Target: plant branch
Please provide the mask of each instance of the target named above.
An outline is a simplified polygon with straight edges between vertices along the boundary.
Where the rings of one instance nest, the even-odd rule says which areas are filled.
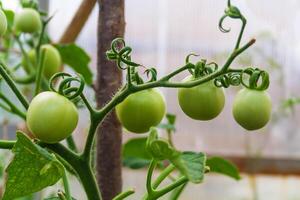
[[[66,169],[64,169],[63,179],[63,183],[66,196],[66,199],[68,200],[72,200],[72,197],[70,191],[69,183],[67,175]]]
[[[0,149],[12,149],[16,142],[17,141],[2,140],[0,140]]]
[[[27,100],[23,95],[18,89],[16,86],[16,85],[12,79],[9,75],[6,70],[7,68],[4,63],[0,62],[0,74],[6,82],[17,97],[26,110],[28,109],[29,105],[28,101]]]
[[[152,176],[155,168],[157,164],[157,162],[153,159],[150,164],[147,175],[146,186],[148,195],[150,195],[151,197],[152,193],[154,193],[154,190],[152,186]]]
[[[73,151],[77,153],[78,151],[76,144],[72,135],[67,138],[66,139],[67,144],[69,148]]]
[[[0,94],[0,99],[2,99],[9,107],[9,108],[1,104],[0,103],[0,107],[1,107],[7,111],[17,115],[23,119],[25,120],[26,118],[26,114],[20,110],[5,96],[1,93]]]
[[[158,198],[173,190],[181,185],[186,184],[188,182],[188,178],[187,178],[184,176],[178,179],[178,180],[162,189],[158,191],[156,191],[156,198]]]
[[[154,182],[153,185],[153,189],[155,189],[164,181],[162,180],[166,180],[164,179],[169,176],[170,173],[174,170],[175,170],[175,166],[171,164],[163,170]]]
[[[135,191],[132,189],[129,190],[121,193],[120,194],[113,198],[113,200],[122,200],[133,194],[134,194]]]
[[[77,173],[79,177],[87,195],[88,199],[95,200],[102,200],[101,196],[93,171],[91,168],[89,163],[84,160],[77,154],[66,148],[66,147],[59,143],[51,144],[44,143],[42,142],[38,142],[38,144],[51,150],[57,154],[70,164]]]

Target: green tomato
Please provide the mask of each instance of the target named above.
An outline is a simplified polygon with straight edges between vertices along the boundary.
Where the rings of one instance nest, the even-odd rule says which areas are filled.
[[[233,105],[233,115],[236,122],[244,128],[248,130],[255,130],[259,129],[263,127],[267,124],[270,119],[272,107],[272,105],[270,97],[267,92],[263,91],[253,90],[245,88],[241,90],[240,90],[236,96]]]
[[[35,10],[31,8],[24,8],[22,11],[16,14],[14,23],[15,25],[16,30],[19,31],[26,33],[33,33],[38,31],[41,29],[42,25],[40,14]]]
[[[184,113],[191,118],[197,120],[210,120],[218,116],[224,108],[225,100],[224,89],[216,87],[212,81],[210,81],[203,84],[190,88],[180,88],[178,92],[178,98],[179,104]],[[192,76],[187,76],[182,82],[187,82],[195,80]]]
[[[0,9],[0,36],[3,36],[5,33],[7,29],[7,19],[5,13],[4,14],[3,10]]]
[[[41,46],[41,50],[46,49],[44,58],[43,73],[45,76],[45,77],[49,79],[53,75],[58,72],[59,72],[60,67],[62,64],[61,57],[59,51],[53,46],[49,44],[46,44]],[[34,67],[37,67],[36,54],[34,48],[27,53],[28,55],[29,60]],[[26,72],[29,72],[29,66],[27,62],[26,64],[26,60],[25,57],[23,57],[22,62],[22,64]]]
[[[70,136],[76,127],[78,122],[78,113],[77,109],[73,103],[65,97],[57,93],[46,91],[48,92],[43,92],[34,97],[32,101],[29,106],[26,118],[26,122],[28,127],[32,134],[42,141],[48,143],[56,143]]]
[[[164,98],[158,89],[150,89],[142,91],[132,94],[126,98],[123,102],[116,106],[116,110],[117,116],[120,121],[125,128],[130,131],[136,133],[144,133],[149,131],[150,127],[158,125],[160,123],[164,116],[166,108]]]

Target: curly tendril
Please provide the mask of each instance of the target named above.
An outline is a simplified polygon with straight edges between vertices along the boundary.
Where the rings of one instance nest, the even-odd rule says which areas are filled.
[[[218,87],[222,87],[227,88],[230,86],[238,86],[242,84],[244,87],[255,90],[266,90],[269,86],[269,76],[267,72],[259,69],[257,68],[248,68],[239,72],[231,72],[227,74],[225,74],[214,79],[214,84]]]
[[[248,68],[244,70],[243,71],[240,76],[241,76],[241,81],[242,85],[246,87],[246,88],[258,90],[266,90],[269,86],[270,82],[269,79],[269,75],[266,71],[258,69],[259,68]],[[245,74],[249,76],[248,80],[248,84],[245,83],[244,78]]]
[[[84,90],[85,82],[82,76],[83,75],[78,74],[78,77],[73,77],[69,74],[64,72],[60,72],[53,75],[50,80],[50,90],[51,90],[60,94],[71,100],[72,100],[80,96]],[[61,82],[59,84],[58,89],[55,89],[54,84],[58,78],[62,78]],[[76,82],[79,83],[79,86],[72,86],[72,82]]]
[[[221,17],[221,19],[219,21],[219,28],[221,32],[226,33],[230,32],[231,29],[229,27],[228,29],[224,28],[223,23],[226,18],[229,17],[233,19],[241,19],[245,24],[245,20],[246,20],[244,16],[243,16],[238,8],[234,6],[232,6],[230,0],[228,0],[228,5],[224,12],[226,13]]]
[[[154,68],[148,68],[150,69],[146,69],[144,73],[146,73],[147,77],[149,78],[149,82],[152,82],[157,80],[157,70]]]
[[[229,88],[227,87],[233,86],[237,86],[241,84],[241,73],[237,72],[232,72],[234,73],[230,73],[217,77],[214,81],[215,86],[220,87]]]
[[[111,44],[111,49],[106,52],[106,55],[109,60],[113,60],[116,61],[118,67],[123,70],[127,69],[130,66],[136,67],[141,65],[137,63],[131,61],[131,56],[132,48],[128,46],[126,46],[126,44],[123,38],[117,38],[113,40]]]

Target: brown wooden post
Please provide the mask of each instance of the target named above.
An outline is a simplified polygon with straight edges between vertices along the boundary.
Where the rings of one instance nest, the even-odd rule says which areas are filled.
[[[98,49],[97,72],[97,80],[95,84],[97,105],[100,107],[109,101],[114,94],[120,87],[122,83],[122,74],[121,72],[114,63],[107,60],[105,53],[110,47],[111,41],[117,37],[123,37],[124,35],[125,24],[124,13],[124,0],[98,0],[99,6],[98,37]],[[103,200],[110,200],[120,192],[122,188],[122,178],[121,169],[122,165],[121,156],[122,134],[122,128],[116,117],[115,112],[111,112],[98,129],[97,138],[97,178],[100,188],[102,194]]]

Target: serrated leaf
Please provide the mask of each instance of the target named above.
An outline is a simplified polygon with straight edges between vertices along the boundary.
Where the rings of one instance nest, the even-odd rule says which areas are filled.
[[[170,160],[173,165],[184,175],[188,178],[190,182],[195,183],[201,183],[203,180],[205,171],[206,161],[206,155],[202,153],[190,152],[183,152],[178,158]]]
[[[2,200],[9,200],[13,199],[37,192],[48,186],[55,184],[63,175],[64,169],[62,165],[54,156],[44,149],[39,146],[35,144],[24,134],[20,132],[17,132],[17,141],[12,150],[15,155],[12,161],[7,168],[8,178],[5,185],[5,192]]]
[[[222,174],[230,177],[236,180],[240,180],[241,178],[239,174],[238,168],[231,162],[227,160],[220,157],[212,157],[207,159],[206,164],[210,169],[210,172],[214,172]]]
[[[75,44],[57,44],[56,47],[59,51],[62,58],[63,63],[67,64],[69,66],[78,73],[82,75],[84,78],[87,84],[91,85],[93,80],[93,76],[92,72],[89,67],[89,64],[91,60],[88,54],[80,47]]]

